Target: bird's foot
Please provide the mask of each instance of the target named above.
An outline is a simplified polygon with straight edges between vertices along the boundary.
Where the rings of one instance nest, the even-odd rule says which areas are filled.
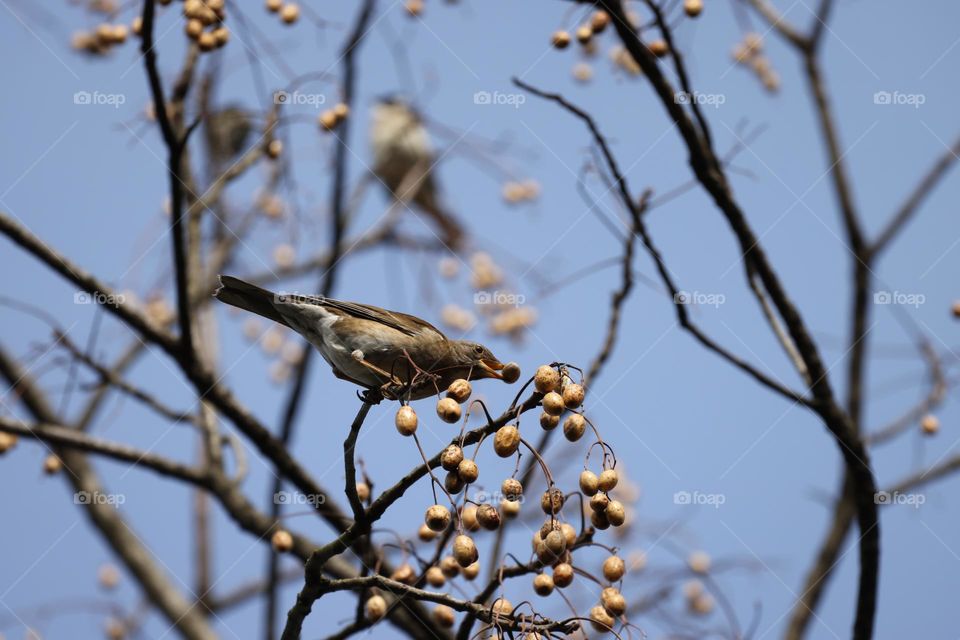
[[[367,389],[362,392],[358,391],[357,394],[360,399],[364,402],[371,405],[378,405],[383,400],[384,396],[383,392],[379,389]]]

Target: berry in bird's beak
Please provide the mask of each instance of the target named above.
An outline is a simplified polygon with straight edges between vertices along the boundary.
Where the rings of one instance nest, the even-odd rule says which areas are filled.
[[[486,373],[486,377],[490,377],[498,379],[502,379],[504,375],[500,372],[504,369],[505,365],[497,360],[481,359],[478,364],[481,370],[482,370]]]

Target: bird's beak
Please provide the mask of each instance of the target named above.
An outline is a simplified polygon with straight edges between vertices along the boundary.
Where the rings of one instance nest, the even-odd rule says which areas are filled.
[[[479,362],[479,367],[488,375],[486,376],[498,379],[502,379],[503,375],[501,372],[505,365],[497,360],[491,360],[481,359]]]

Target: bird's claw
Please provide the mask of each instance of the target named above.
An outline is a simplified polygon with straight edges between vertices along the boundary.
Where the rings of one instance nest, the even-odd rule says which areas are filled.
[[[383,393],[378,389],[367,389],[362,392],[358,391],[357,394],[360,399],[367,404],[378,405],[384,397]]]

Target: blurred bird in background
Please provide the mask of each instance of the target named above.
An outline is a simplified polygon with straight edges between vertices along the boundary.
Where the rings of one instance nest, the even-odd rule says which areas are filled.
[[[285,325],[300,334],[316,347],[338,377],[389,397],[420,399],[436,394],[458,379],[471,380],[493,378],[512,383],[520,373],[514,364],[505,367],[484,345],[464,340],[451,340],[431,324],[417,317],[372,306],[324,297],[293,294],[277,294],[230,276],[220,276],[220,286],[213,295],[219,300]]]
[[[380,100],[373,108],[370,135],[373,154],[373,172],[381,181],[394,199],[406,203],[424,213],[436,227],[438,236],[452,251],[457,252],[463,248],[464,234],[461,224],[441,203],[434,171],[436,159],[429,134],[417,112],[407,102],[395,97],[388,97]]]
[[[253,123],[245,110],[235,106],[229,106],[209,114],[206,118],[204,128],[207,145],[212,161],[219,167],[234,161],[236,157],[243,153],[247,150],[247,143],[253,128]]]

